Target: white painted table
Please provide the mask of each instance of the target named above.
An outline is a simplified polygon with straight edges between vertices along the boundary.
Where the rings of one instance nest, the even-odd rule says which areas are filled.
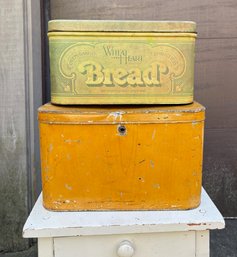
[[[213,203],[203,188],[201,205],[196,209],[185,211],[119,211],[113,212],[109,211],[105,212],[50,212],[43,208],[42,203],[42,196],[40,196],[33,209],[23,229],[23,237],[28,238],[38,238],[38,245],[39,257],[147,257],[209,257],[209,230],[224,228],[225,224],[222,216]]]

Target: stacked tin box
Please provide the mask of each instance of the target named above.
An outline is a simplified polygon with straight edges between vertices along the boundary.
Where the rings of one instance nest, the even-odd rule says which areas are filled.
[[[201,189],[203,137],[205,109],[201,104],[193,102],[194,66],[196,27],[194,22],[108,21],[84,21],[56,20],[49,23],[50,62],[51,84],[51,104],[46,104],[39,109],[39,117],[43,190],[43,202],[46,209],[71,211],[84,210],[172,210],[196,208],[199,204]]]

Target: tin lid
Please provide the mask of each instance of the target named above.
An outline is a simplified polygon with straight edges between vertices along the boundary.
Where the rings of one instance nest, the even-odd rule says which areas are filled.
[[[41,123],[60,124],[112,124],[135,123],[179,123],[201,121],[205,120],[205,108],[197,102],[195,102],[187,105],[171,106],[131,106],[99,106],[83,107],[79,106],[75,107],[69,106],[59,106],[53,105],[49,103],[42,106],[38,109],[38,118]]]
[[[191,21],[125,21],[117,20],[119,21],[111,20],[51,20],[48,24],[48,31],[51,32],[59,31],[64,32],[124,32],[163,32],[167,33],[172,32],[185,32],[183,33],[191,32],[196,33],[196,23]]]

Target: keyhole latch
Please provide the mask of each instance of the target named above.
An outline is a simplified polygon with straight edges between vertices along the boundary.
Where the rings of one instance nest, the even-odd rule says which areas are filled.
[[[123,125],[119,125],[118,128],[118,132],[122,137],[122,135],[126,135],[127,131],[126,127]]]

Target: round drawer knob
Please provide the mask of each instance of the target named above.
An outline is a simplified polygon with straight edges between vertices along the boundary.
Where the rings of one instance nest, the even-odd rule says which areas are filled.
[[[127,241],[122,241],[119,245],[117,251],[117,255],[120,257],[132,257],[135,251],[133,246],[132,246],[131,242],[130,242],[126,240]]]

